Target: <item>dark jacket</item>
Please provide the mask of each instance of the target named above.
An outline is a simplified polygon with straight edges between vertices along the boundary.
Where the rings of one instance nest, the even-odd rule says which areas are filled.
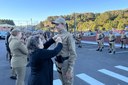
[[[62,44],[61,43],[57,43],[59,44],[52,50],[47,50],[47,49],[50,45],[54,43],[54,40],[50,39],[49,41],[44,44],[44,49],[38,49],[31,53],[30,56],[30,60],[31,74],[29,80],[28,85],[53,85],[53,61],[50,59],[55,56],[60,52],[62,48]]]

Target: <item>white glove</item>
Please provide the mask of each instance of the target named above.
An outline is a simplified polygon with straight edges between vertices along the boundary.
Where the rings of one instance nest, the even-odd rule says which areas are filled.
[[[56,43],[60,43],[58,42],[62,43],[62,41],[61,37],[57,37],[56,41],[55,39]]]
[[[51,38],[54,40],[56,40],[59,35],[58,33],[57,35],[56,35],[53,37]]]

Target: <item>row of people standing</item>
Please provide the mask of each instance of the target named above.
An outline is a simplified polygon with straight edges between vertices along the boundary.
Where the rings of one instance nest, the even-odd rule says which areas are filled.
[[[61,18],[57,18],[54,22],[53,20],[53,24],[55,24],[55,26],[59,33],[60,34],[56,35],[47,41],[45,42],[41,41],[43,40],[40,35],[36,34],[31,36],[23,42],[21,39],[22,38],[22,34],[21,30],[17,29],[13,29],[11,33],[11,35],[9,39],[9,46],[11,53],[12,56],[11,61],[11,66],[14,73],[14,77],[16,74],[16,85],[25,85],[24,78],[25,80],[25,77],[28,54],[30,59],[29,60],[31,71],[28,83],[28,85],[53,85],[53,62],[51,58],[53,58],[55,55],[55,63],[57,67],[60,79],[61,79],[63,85],[73,85],[73,72],[76,56],[75,46],[75,42],[72,35],[66,30],[66,23],[65,19],[60,17]],[[54,43],[56,43],[56,47],[53,49],[49,49],[47,48],[53,44]]]
[[[117,38],[115,34],[114,35],[113,31],[109,31],[108,39],[109,47],[109,53],[115,54],[115,42]],[[97,31],[96,40],[98,44],[98,49],[97,47],[96,51],[100,51],[101,52],[103,50],[104,46],[104,40],[105,36],[103,32],[99,30]],[[121,50],[122,48],[126,49],[126,45],[127,37],[124,30],[123,32],[122,30],[120,37],[121,48],[120,46]]]

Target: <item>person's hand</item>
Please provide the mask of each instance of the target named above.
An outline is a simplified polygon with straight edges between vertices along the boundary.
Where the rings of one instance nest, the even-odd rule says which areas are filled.
[[[26,43],[24,39],[20,39],[20,40],[23,44],[27,44]]]
[[[37,46],[41,49],[45,48],[44,47],[44,46],[40,44]]]
[[[67,71],[66,74],[67,79],[71,79],[72,78],[72,74],[71,71]]]
[[[62,41],[61,37],[56,37],[58,38],[54,41],[57,43],[60,43],[58,42],[62,43]]]
[[[51,38],[55,41],[57,38],[58,36],[59,38],[59,34],[58,34],[53,37]]]

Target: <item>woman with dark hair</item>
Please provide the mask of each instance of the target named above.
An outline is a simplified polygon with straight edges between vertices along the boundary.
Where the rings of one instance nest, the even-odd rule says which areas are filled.
[[[51,59],[51,58],[55,56],[61,51],[62,47],[62,41],[60,37],[56,38],[58,37],[55,37],[51,39],[44,44],[43,43],[40,37],[36,35],[31,37],[30,38],[28,41],[27,47],[29,51],[30,55],[30,61],[31,73],[29,78],[28,85],[53,85],[53,63]],[[48,47],[54,43],[55,41],[57,45],[53,50],[46,49],[48,48]]]

